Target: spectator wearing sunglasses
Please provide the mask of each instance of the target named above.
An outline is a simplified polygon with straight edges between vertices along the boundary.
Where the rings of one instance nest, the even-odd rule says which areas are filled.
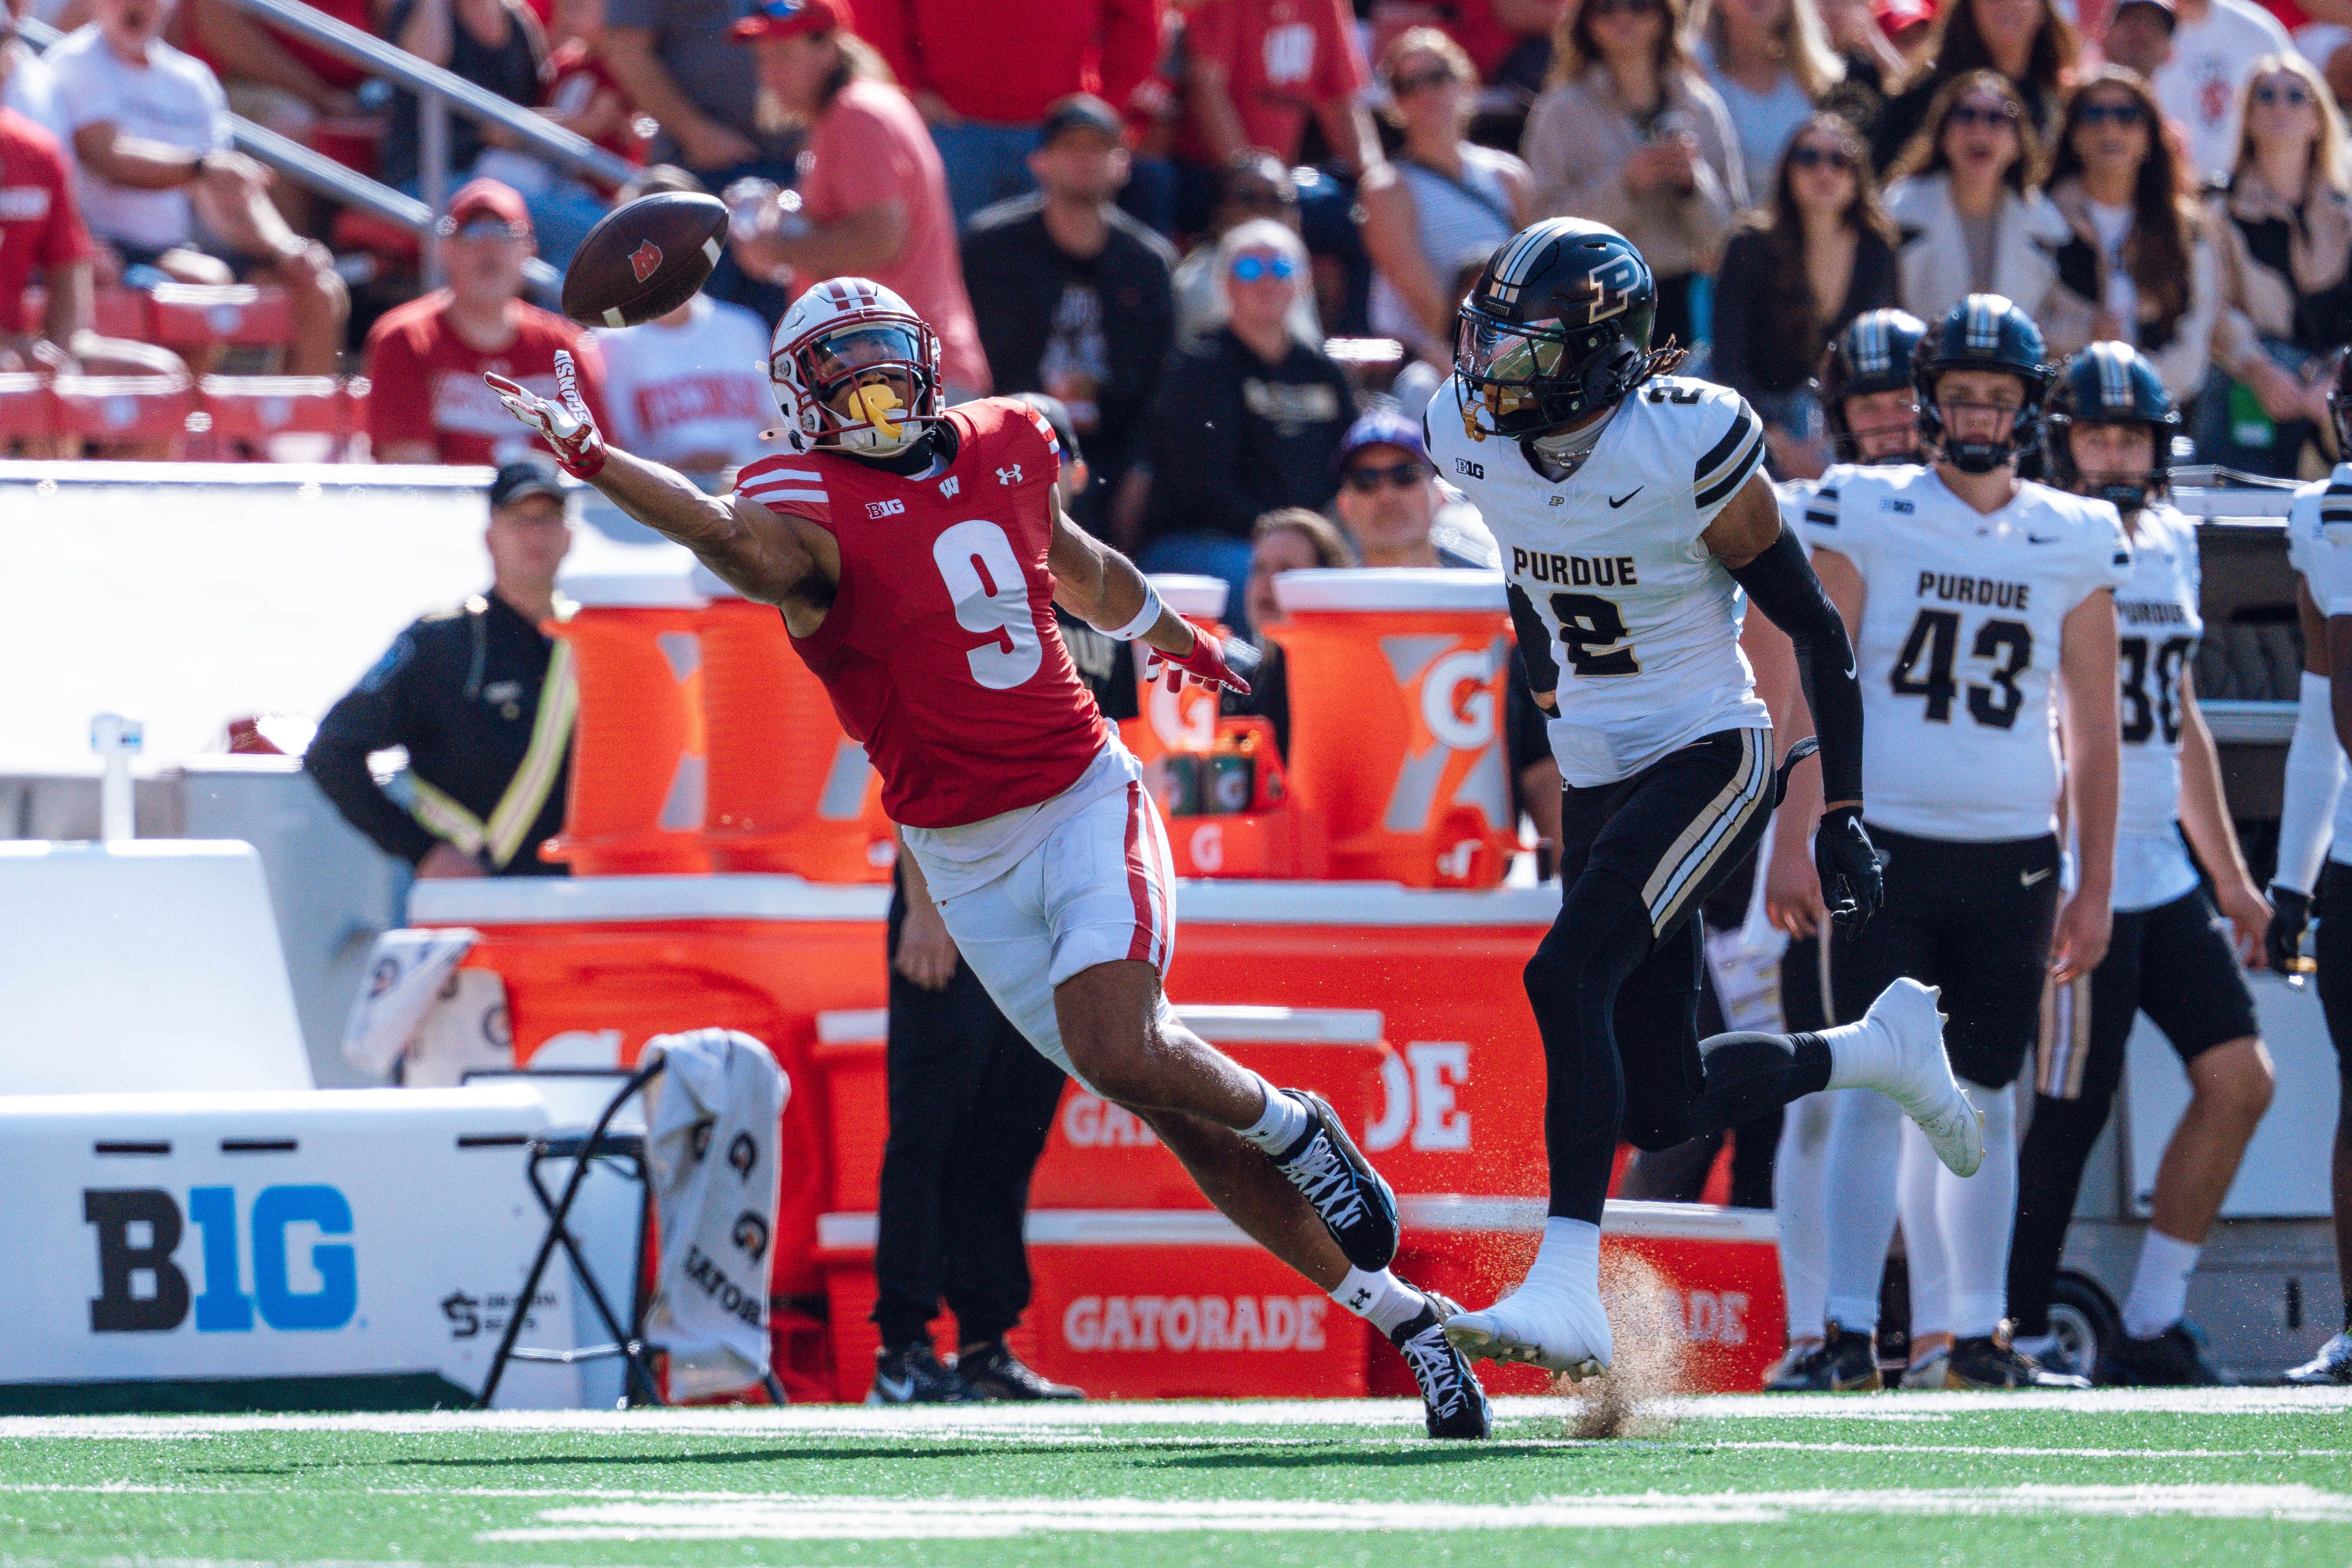
[[[2219,300],[2217,267],[2204,216],[2171,142],[2161,133],[2161,112],[2145,80],[2123,68],[2106,67],[2086,79],[2068,102],[2047,191],[2071,233],[2056,252],[2057,285],[2038,314],[2053,360],[2065,358],[2096,341],[2117,341],[2135,346],[2152,362],[2175,402],[2188,403],[2205,381]]]
[[[1423,361],[1450,365],[1455,302],[1445,289],[1462,257],[1489,254],[1533,219],[1533,176],[1517,156],[1469,143],[1464,134],[1474,108],[1478,82],[1468,56],[1454,40],[1434,27],[1416,27],[1401,34],[1383,54],[1380,73],[1391,97],[1386,115],[1403,131],[1404,142],[1383,168],[1366,176],[1360,187],[1364,244],[1377,269],[1369,307],[1373,332],[1398,339]]]
[[[2042,150],[2025,99],[2011,80],[1994,70],[1979,69],[1952,79],[1939,90],[1922,128],[1889,174],[1884,203],[1898,231],[1899,306],[1922,320],[1936,321],[1971,293],[1999,293],[2037,319],[2055,283],[2054,251],[2067,237],[2065,222],[2038,189]]]
[[[1175,302],[1177,340],[1181,344],[1217,327],[1223,316],[1223,288],[1216,242],[1238,225],[1255,219],[1274,219],[1298,234],[1301,230],[1299,195],[1290,167],[1283,159],[1265,148],[1245,148],[1233,156],[1224,167],[1203,243],[1195,246],[1176,266],[1172,282]],[[1289,321],[1292,335],[1303,342],[1321,342],[1324,336],[1312,288],[1297,289]]]
[[[2352,154],[2342,116],[2315,68],[2299,54],[2265,56],[2255,63],[2240,105],[2241,137],[2231,182],[2208,210],[2219,260],[2221,314],[2214,342],[2215,369],[2197,409],[2195,436],[2200,459],[2281,478],[2297,478],[2303,449],[2327,424],[2328,378],[2320,372],[2328,352],[2352,338]]]
[[[1694,279],[1715,271],[1734,217],[1748,199],[1738,148],[1724,102],[1696,68],[1683,45],[1681,0],[1570,0],[1555,30],[1550,84],[1531,111],[1521,152],[1536,175],[1538,214],[1570,214],[1613,226],[1640,250],[1655,275],[1654,342],[1695,341],[1689,299]]]
[[[1740,148],[1744,178],[1751,199],[1759,199],[1792,135],[1845,78],[1846,62],[1832,50],[1815,0],[1697,0],[1691,17],[1696,57],[1709,82],[1723,100]]]
[[[2169,59],[2148,79],[2162,112],[2180,127],[2194,178],[2198,184],[2220,184],[2230,177],[2239,142],[2241,89],[2262,57],[2296,52],[2284,28],[2269,11],[2249,0],[2173,0],[2175,18]]]
[[[1933,119],[1939,95],[1955,80],[1972,72],[1992,70],[2009,82],[2039,143],[2047,146],[2080,52],[2078,35],[2051,0],[1949,0],[1937,16],[1924,49],[1924,62],[1888,102],[1873,132],[1873,157],[1884,178],[1892,183],[1894,164],[1906,158],[1917,135]]]
[[[1294,295],[1306,284],[1306,251],[1298,237],[1279,222],[1255,218],[1227,232],[1216,247],[1226,307],[1223,324],[1177,354],[1164,374],[1150,428],[1152,471],[1139,563],[1148,571],[1196,572],[1227,580],[1234,605],[1242,605],[1256,517],[1283,506],[1324,507],[1338,487],[1333,458],[1357,407],[1342,370],[1316,345],[1296,338],[1286,323]]]
[[[1800,126],[1775,171],[1769,204],[1748,215],[1728,246],[1715,295],[1712,377],[1741,393],[1763,418],[1774,472],[1780,479],[1816,477],[1831,459],[1824,427],[1807,388],[1829,342],[1862,312],[1895,306],[1898,287],[1895,229],[1879,199],[1860,136],[1842,118],[1822,112]]]

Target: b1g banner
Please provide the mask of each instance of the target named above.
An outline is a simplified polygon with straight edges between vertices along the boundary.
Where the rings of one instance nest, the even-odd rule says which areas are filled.
[[[516,1299],[545,1221],[523,1178],[524,1146],[548,1121],[544,1103],[525,1087],[451,1089],[0,1097],[0,1248],[16,1283],[0,1299],[0,1411],[418,1407],[470,1404],[507,1322],[524,1313],[523,1345],[570,1349],[575,1342],[568,1272],[552,1268],[530,1304]],[[524,1362],[509,1368],[497,1401],[503,1407],[559,1407],[581,1403],[578,1369]]]

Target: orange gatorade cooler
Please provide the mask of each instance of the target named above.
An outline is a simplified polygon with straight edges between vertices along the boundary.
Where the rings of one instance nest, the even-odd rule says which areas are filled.
[[[580,697],[566,822],[562,833],[541,849],[546,859],[569,862],[577,875],[701,872],[710,868],[700,837],[705,807],[706,749],[700,646],[696,628],[704,602],[681,571],[673,574],[607,574],[568,577],[562,587],[579,607],[571,619],[551,628],[572,648]]]
[[[1169,692],[1164,679],[1145,679],[1142,670],[1150,651],[1139,643],[1135,657],[1139,717],[1121,724],[1122,738],[1140,762],[1148,763],[1172,751],[1208,752],[1216,742],[1219,712],[1217,694],[1188,680],[1180,692]],[[1167,607],[1223,635],[1225,629],[1220,620],[1227,606],[1230,587],[1223,579],[1197,574],[1162,574],[1149,578]]]
[[[1288,766],[1297,805],[1324,816],[1329,838],[1329,876],[1339,880],[1390,880],[1412,888],[1490,888],[1499,884],[1518,845],[1504,723],[1510,644],[1501,575],[1486,570],[1294,570],[1274,580],[1286,618],[1265,633],[1284,648],[1292,721]]]
[[[863,748],[845,733],[822,684],[793,649],[778,609],[744,600],[706,570],[697,568],[692,584],[709,600],[697,620],[703,662],[702,702],[709,743],[709,793],[701,837],[713,868],[724,872],[782,872],[835,883],[887,880],[895,844],[879,803],[879,780]]]

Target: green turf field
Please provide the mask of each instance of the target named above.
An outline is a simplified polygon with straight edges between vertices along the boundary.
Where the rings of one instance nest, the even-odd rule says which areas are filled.
[[[1671,1401],[1637,1413],[1633,1436],[1575,1439],[1577,1407],[1566,1401],[1506,1401],[1495,1442],[1442,1447],[1420,1437],[1418,1407],[1397,1403],[1132,1405],[912,1412],[855,1409],[332,1416],[0,1417],[0,1563],[858,1564],[1400,1564],[1737,1563],[1748,1568],[1864,1563],[2352,1565],[2352,1394],[2266,1390],[2025,1396],[1936,1394]]]

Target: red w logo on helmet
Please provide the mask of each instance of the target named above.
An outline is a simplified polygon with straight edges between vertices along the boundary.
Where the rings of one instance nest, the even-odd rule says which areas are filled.
[[[649,239],[642,242],[638,248],[629,256],[629,263],[637,280],[642,283],[649,279],[663,262],[664,252]]]

